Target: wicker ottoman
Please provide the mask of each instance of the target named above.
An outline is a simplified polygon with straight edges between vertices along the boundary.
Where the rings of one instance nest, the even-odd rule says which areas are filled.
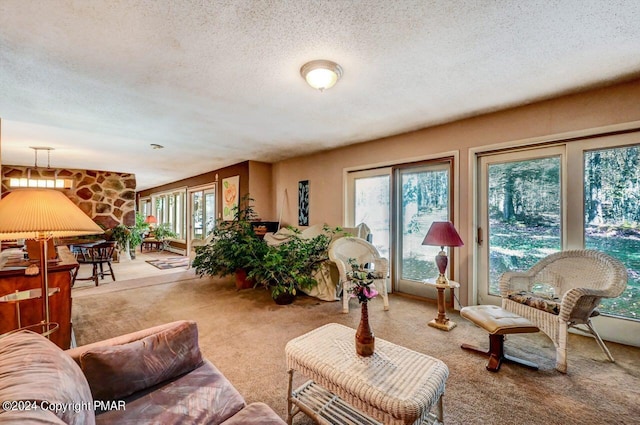
[[[489,357],[489,361],[486,367],[487,370],[494,372],[498,371],[503,361],[515,363],[532,369],[537,370],[538,366],[534,363],[507,355],[504,351],[504,335],[519,333],[534,333],[539,331],[538,327],[532,324],[529,320],[496,306],[490,305],[481,305],[477,306],[470,306],[462,308],[460,312],[461,316],[477,325],[485,330],[489,333],[489,337],[490,347],[488,351],[484,351],[476,347],[466,344],[462,344],[461,348],[478,352]]]

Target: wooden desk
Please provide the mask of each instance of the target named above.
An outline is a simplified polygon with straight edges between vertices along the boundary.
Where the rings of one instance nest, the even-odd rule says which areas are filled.
[[[49,297],[50,315],[50,321],[59,323],[60,328],[50,336],[51,341],[63,349],[69,348],[71,340],[71,290],[72,274],[76,272],[79,266],[74,257],[66,246],[57,246],[59,260],[58,264],[49,264],[48,271],[48,278],[49,288],[60,288],[58,292]],[[33,276],[26,276],[23,268],[13,270],[0,270],[0,296],[22,291],[41,288],[41,275]],[[20,308],[21,326],[35,325],[43,320],[42,297],[20,301]],[[15,302],[0,302],[0,334],[16,329],[18,325]]]

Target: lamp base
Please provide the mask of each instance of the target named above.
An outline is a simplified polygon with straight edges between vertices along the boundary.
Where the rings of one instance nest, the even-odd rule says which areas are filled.
[[[445,295],[444,297],[445,288],[449,287],[447,280],[447,285],[438,284],[436,280],[438,316],[427,324],[430,326],[442,330],[449,331],[455,327],[456,323],[449,320],[446,315],[445,304]],[[439,276],[444,277],[442,274]]]
[[[449,331],[457,326],[457,324],[456,323],[452,321],[447,319],[448,320],[444,323],[439,323],[437,319],[432,319],[427,325],[441,330],[448,331]]]
[[[439,286],[447,288],[449,288],[449,281],[445,275],[441,273],[440,273],[438,277],[435,282],[435,283],[437,287]]]

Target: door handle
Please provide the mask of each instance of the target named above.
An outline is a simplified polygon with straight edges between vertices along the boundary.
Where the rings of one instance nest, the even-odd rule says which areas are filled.
[[[477,239],[477,244],[480,246],[482,246],[483,240],[483,232],[481,227],[478,227],[477,230],[477,236],[476,241]]]

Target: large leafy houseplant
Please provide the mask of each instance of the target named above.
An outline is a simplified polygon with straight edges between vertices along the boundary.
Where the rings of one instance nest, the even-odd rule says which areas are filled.
[[[135,258],[135,252],[137,247],[141,245],[145,234],[149,231],[149,224],[145,222],[145,217],[140,214],[136,213],[135,220],[135,225],[128,228],[131,230],[130,240],[129,242],[130,246],[130,250],[132,258]]]
[[[253,199],[245,194],[234,211],[234,219],[230,221],[221,221],[215,227],[212,233],[212,239],[209,244],[196,248],[196,255],[192,265],[198,275],[223,276],[241,273],[241,270],[247,271],[256,258],[261,258],[267,250],[267,246],[255,233],[251,222],[257,218],[252,203]]]
[[[126,254],[130,254],[132,258],[135,258],[135,249],[142,243],[143,237],[149,226],[144,220],[146,219],[141,215],[136,213],[135,226],[125,226],[124,224],[120,224],[113,228],[111,232],[111,238],[117,242],[120,251]]]
[[[324,225],[322,233],[312,238],[307,239],[300,237],[300,231],[290,227],[291,233],[290,239],[280,245],[268,246],[262,257],[254,257],[249,275],[256,281],[256,285],[260,284],[271,291],[272,298],[278,302],[283,296],[289,302],[293,300],[299,289],[307,290],[313,288],[317,283],[314,274],[328,258],[328,247],[334,234],[341,229],[337,228],[332,229]]]

